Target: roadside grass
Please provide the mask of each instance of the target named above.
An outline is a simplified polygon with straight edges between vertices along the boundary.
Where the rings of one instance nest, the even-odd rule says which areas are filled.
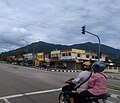
[[[115,86],[109,85],[108,84],[108,88],[115,90],[116,90],[120,91],[120,88]]]
[[[107,73],[116,74],[120,74],[120,70],[119,72],[110,72],[106,71],[103,73]]]

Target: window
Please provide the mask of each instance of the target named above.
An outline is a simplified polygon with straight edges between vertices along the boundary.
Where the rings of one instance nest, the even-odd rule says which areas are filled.
[[[43,58],[42,54],[41,56],[40,54],[40,58]]]
[[[80,57],[80,53],[79,54],[78,52],[77,57]]]
[[[71,53],[68,53],[69,56],[71,56]]]
[[[89,55],[86,55],[86,58],[89,58]]]
[[[66,56],[68,56],[68,53],[66,53]]]
[[[65,53],[63,53],[62,56],[65,56]]]
[[[109,69],[112,69],[112,66],[109,66]]]
[[[96,59],[98,59],[97,55],[95,58]]]
[[[96,57],[92,56],[92,60],[93,59]]]
[[[115,65],[114,67],[115,71],[117,68]]]

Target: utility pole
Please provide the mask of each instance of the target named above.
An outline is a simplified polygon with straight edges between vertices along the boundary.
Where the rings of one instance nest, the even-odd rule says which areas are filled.
[[[36,54],[35,47],[37,46],[33,47],[33,54],[32,52],[33,56],[33,61],[32,65],[36,67],[36,62],[35,64],[36,58],[37,52]]]
[[[101,47],[100,49],[101,43],[99,36],[95,34],[88,31],[86,31],[85,25],[83,26],[82,27],[81,33],[85,35],[85,33],[87,33],[92,35],[96,37],[97,37],[99,43],[98,50],[98,61],[100,61],[100,53],[101,49],[100,51]]]
[[[28,63],[27,58],[28,49],[27,48],[28,42],[24,39],[21,40],[25,41],[26,45],[26,65]]]

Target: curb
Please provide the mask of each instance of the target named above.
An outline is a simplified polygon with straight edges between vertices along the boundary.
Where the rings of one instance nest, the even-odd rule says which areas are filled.
[[[113,76],[109,76],[108,75],[109,79],[113,79],[120,80],[120,78],[118,78]]]
[[[46,71],[59,72],[79,72],[81,70],[70,70],[66,69],[68,70],[56,69],[51,69],[39,68],[35,68],[37,69]]]
[[[80,72],[82,70],[73,70],[65,69],[67,70],[59,69],[55,69],[51,68],[53,69],[40,68],[36,67],[35,69],[47,71],[58,72]],[[112,76],[108,76],[108,79],[113,79],[120,80],[120,78],[119,78]]]

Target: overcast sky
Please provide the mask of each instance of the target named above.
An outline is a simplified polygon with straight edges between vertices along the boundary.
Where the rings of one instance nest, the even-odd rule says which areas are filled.
[[[97,38],[93,36],[88,34],[82,35],[81,32],[81,27],[86,24],[86,30],[96,34],[101,38],[101,43],[115,48],[120,49],[120,43],[119,45],[120,37],[120,0],[0,0],[0,51],[11,50],[21,47],[22,47],[33,42],[43,41],[45,42],[57,44],[65,44],[69,45],[74,44],[89,42],[94,42],[94,43],[98,42]]]

